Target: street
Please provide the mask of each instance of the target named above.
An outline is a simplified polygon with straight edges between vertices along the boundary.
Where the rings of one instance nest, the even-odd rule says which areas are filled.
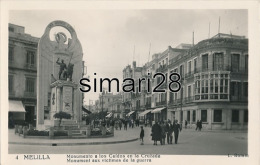
[[[140,140],[132,142],[115,144],[91,145],[60,146],[43,146],[31,145],[13,144],[9,144],[9,153],[12,154],[87,154],[94,154],[98,153],[109,154],[155,154],[178,155],[221,155],[248,154],[248,140],[247,133],[243,132],[216,131],[212,131],[202,130],[201,132],[190,129],[183,129],[179,136],[178,144],[172,144],[160,145],[154,146],[150,136],[151,130],[147,126],[143,129],[145,130],[144,145],[140,145]],[[140,128],[138,127],[136,128],[128,128],[128,131],[122,130],[120,131],[125,131],[125,136],[130,133],[132,134],[134,133],[138,137],[140,132]],[[116,135],[119,130],[115,130]]]

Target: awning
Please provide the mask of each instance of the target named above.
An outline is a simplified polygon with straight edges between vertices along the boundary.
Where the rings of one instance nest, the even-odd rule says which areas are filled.
[[[19,101],[9,100],[9,112],[24,112],[25,113],[26,112],[21,101]]]
[[[151,113],[159,113],[164,109],[166,108],[164,107],[160,108],[158,108],[154,109]]]
[[[130,112],[125,116],[129,116],[135,112],[136,111],[132,111]]]
[[[110,113],[105,117],[110,118],[111,117],[113,113]]]
[[[82,105],[82,109],[85,113],[89,114],[93,113],[87,109],[83,106]]]
[[[148,113],[152,111],[153,110],[145,110],[145,111],[139,114],[139,116],[144,116]]]

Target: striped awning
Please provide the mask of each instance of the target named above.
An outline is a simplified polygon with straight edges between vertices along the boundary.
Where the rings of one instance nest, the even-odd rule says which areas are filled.
[[[111,117],[113,113],[112,112],[110,113],[105,117],[110,118]]]
[[[136,111],[132,111],[130,112],[125,116],[129,116],[135,112]]]
[[[166,108],[164,107],[160,107],[162,108],[157,108],[152,111],[151,113],[159,113],[164,109]]]
[[[21,101],[19,101],[9,100],[9,112],[24,112],[25,113],[26,112],[23,105]]]
[[[148,113],[152,111],[153,110],[145,110],[145,111],[139,114],[139,116],[144,116]]]

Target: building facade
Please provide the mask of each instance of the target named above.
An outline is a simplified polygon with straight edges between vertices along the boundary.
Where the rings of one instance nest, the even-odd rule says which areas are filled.
[[[36,101],[37,103],[36,96],[36,90],[37,68],[37,47],[39,39],[30,35],[25,33],[25,29],[24,27],[12,24],[9,24],[9,45],[8,58],[9,66],[8,64],[9,71],[8,69],[9,101],[9,122],[12,121],[16,123],[24,122],[35,125],[36,121]]]
[[[179,73],[181,77],[180,81],[182,85],[180,91],[176,93],[168,93],[169,97],[168,112],[181,122],[187,121],[191,126],[195,126],[197,120],[201,120],[205,129],[247,129],[248,117],[248,40],[242,36],[235,36],[223,34],[219,34],[211,38],[200,42],[187,51],[172,59],[169,64],[168,72],[175,72]],[[172,118],[169,114],[167,118]]]
[[[144,107],[138,112],[136,118],[145,118],[146,115],[150,116],[150,120],[156,121],[177,120],[181,123],[188,122],[189,127],[195,127],[197,121],[201,120],[205,129],[247,129],[248,117],[248,40],[244,36],[240,36],[224,34],[220,33],[209,39],[204,40],[195,45],[187,44],[181,44],[175,48],[169,47],[163,53],[154,54],[152,60],[142,67],[141,77],[151,78],[151,89],[148,93],[147,87],[143,88],[141,93],[139,93],[137,98],[140,98],[140,107]],[[173,81],[177,81],[181,84],[178,92],[171,92],[168,85]],[[124,79],[129,73],[133,78],[133,68],[127,66],[123,71]],[[124,93],[123,100],[126,103],[129,99],[129,93]],[[166,92],[151,92],[157,86]],[[173,83],[170,85],[172,89],[177,89],[179,84]],[[165,79],[161,76],[157,76],[153,78],[156,73],[161,73],[165,75]],[[180,74],[180,79],[176,76],[168,77],[174,73]]]

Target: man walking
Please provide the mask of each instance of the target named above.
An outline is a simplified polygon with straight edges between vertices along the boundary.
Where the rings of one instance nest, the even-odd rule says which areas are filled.
[[[175,139],[175,144],[177,144],[178,140],[179,132],[181,132],[181,128],[179,122],[178,124],[178,120],[175,120],[175,122],[173,126],[173,128]]]
[[[165,132],[167,132],[166,136],[167,134],[167,144],[172,144],[172,131],[173,127],[170,121],[171,120],[168,120],[168,124],[167,122],[165,129]]]

